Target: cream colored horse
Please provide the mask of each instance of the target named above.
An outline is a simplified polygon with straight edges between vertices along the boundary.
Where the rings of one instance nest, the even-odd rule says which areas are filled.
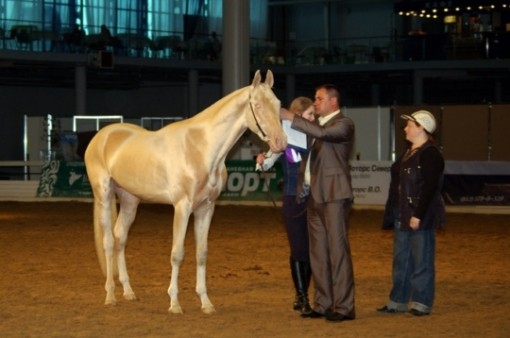
[[[178,280],[179,270],[184,257],[184,241],[190,215],[194,214],[194,226],[196,250],[196,291],[201,301],[201,308],[204,313],[211,313],[215,310],[207,295],[206,280],[207,240],[210,223],[214,213],[215,203],[225,184],[227,175],[225,161],[228,152],[248,128],[269,144],[272,152],[280,152],[286,147],[286,136],[282,130],[279,118],[280,103],[271,89],[274,81],[272,71],[267,72],[265,82],[261,83],[261,75],[257,70],[251,85],[238,90],[223,98],[192,118],[171,124],[157,131],[149,131],[132,124],[113,124],[101,129],[91,141],[85,153],[85,162],[94,197],[94,228],[97,254],[105,276],[106,304],[116,304],[114,276],[117,272],[126,299],[132,300],[136,298],[129,281],[125,257],[125,248],[129,229],[135,218],[137,207],[141,200],[155,203],[170,204],[174,205],[173,236],[171,259],[172,270],[169,290],[171,313],[183,313],[178,298]],[[120,206],[117,218],[116,197]]]

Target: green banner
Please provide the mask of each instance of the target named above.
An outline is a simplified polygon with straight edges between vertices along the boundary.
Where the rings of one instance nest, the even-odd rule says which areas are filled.
[[[226,188],[218,200],[227,201],[270,201],[273,199],[278,202],[281,197],[281,190],[282,172],[279,163],[273,168],[263,173],[255,171],[255,163],[252,161],[243,161],[238,160],[226,162],[228,174]],[[69,197],[92,198],[92,193],[86,172],[84,162],[50,161],[43,166],[37,194],[38,197]]]
[[[263,201],[280,200],[281,196],[281,188],[283,175],[279,162],[272,168],[262,173],[255,171],[255,165],[254,161],[248,161],[236,160],[226,162],[228,175],[226,188],[220,196],[219,200],[235,200],[258,201]]]
[[[37,197],[77,197],[92,198],[92,193],[88,179],[84,162],[52,161],[48,161],[43,165],[37,193]]]

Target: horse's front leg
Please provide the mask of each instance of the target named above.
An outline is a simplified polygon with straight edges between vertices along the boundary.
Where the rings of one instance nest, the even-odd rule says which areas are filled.
[[[138,205],[141,200],[121,189],[117,189],[117,193],[119,197],[120,205],[119,215],[114,230],[114,236],[115,236],[118,254],[117,258],[117,262],[119,273],[119,280],[123,287],[123,295],[126,300],[135,300],[136,298],[131,286],[129,276],[127,270],[127,266],[125,256],[125,251],[129,230],[135,218]]]
[[[196,284],[196,292],[200,299],[202,304],[201,308],[204,313],[209,314],[216,312],[216,311],[207,294],[206,279],[206,267],[208,251],[208,234],[215,207],[215,203],[206,203],[202,205],[194,212],[195,226],[196,257],[197,268],[196,275],[197,279]]]
[[[181,314],[183,312],[178,299],[178,280],[180,268],[184,258],[184,243],[190,212],[190,207],[184,202],[174,206],[173,238],[171,257],[171,268],[172,266],[170,285],[168,289],[168,294],[170,298],[170,306],[169,311],[170,313]]]

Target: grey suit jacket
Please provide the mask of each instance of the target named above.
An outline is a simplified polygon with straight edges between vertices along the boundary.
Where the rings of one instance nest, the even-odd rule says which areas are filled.
[[[310,194],[315,202],[322,203],[344,199],[353,199],[349,161],[354,143],[355,127],[353,121],[341,113],[336,115],[323,126],[321,126],[316,122],[310,122],[299,116],[295,117],[291,126],[292,128],[303,132],[308,135],[310,141],[314,140],[311,150],[303,161],[300,167],[300,176],[298,186],[297,195],[300,195],[303,183],[304,173],[309,156],[311,156],[310,169],[311,180],[310,183]]]

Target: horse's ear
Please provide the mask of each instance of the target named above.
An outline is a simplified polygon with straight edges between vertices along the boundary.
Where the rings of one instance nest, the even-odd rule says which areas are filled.
[[[257,70],[255,74],[253,79],[252,84],[253,87],[257,87],[260,84],[261,80],[260,70]]]
[[[265,81],[266,84],[271,88],[272,88],[274,83],[274,79],[273,74],[271,70],[267,70]]]

